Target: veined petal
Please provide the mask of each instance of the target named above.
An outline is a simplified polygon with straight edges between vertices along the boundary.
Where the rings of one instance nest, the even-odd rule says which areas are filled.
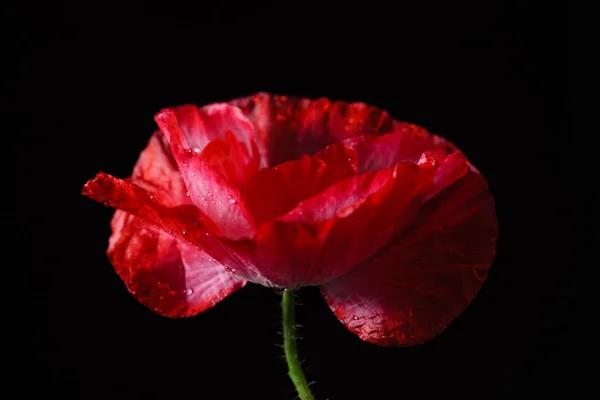
[[[199,210],[195,207],[190,205],[186,206],[169,207],[157,201],[153,194],[135,184],[121,180],[101,172],[84,186],[83,193],[93,199],[131,214],[173,236],[192,245],[208,254],[222,264],[232,269],[235,273],[248,279],[258,280],[256,271],[250,271],[233,257],[217,238],[219,234],[218,228]]]
[[[465,175],[469,170],[469,164],[463,154],[459,151],[449,154],[442,151],[427,151],[422,154],[420,159],[417,165],[424,165],[435,168],[434,185],[433,189],[425,198],[426,201],[430,199],[451,185]]]
[[[496,240],[498,230],[493,201],[484,179],[478,173],[470,172],[424,204],[417,220],[392,244],[358,267],[337,279],[322,286],[321,290],[333,312],[347,328],[369,342],[386,346],[405,346],[426,342],[442,332],[451,321],[465,309],[480,289],[496,251]]]
[[[172,317],[181,317],[194,315],[208,309],[233,291],[244,286],[245,280],[239,276],[230,272],[229,268],[204,251],[161,230],[152,224],[124,211],[116,210],[111,223],[112,232],[107,253],[116,271],[123,280],[130,292],[143,304],[158,313]],[[142,152],[126,185],[135,184],[149,193],[150,200],[167,208],[178,208],[182,210],[193,208],[190,198],[186,194],[187,190],[171,153],[168,143],[159,130],[151,138],[147,146]],[[103,198],[108,201],[120,202],[119,196],[111,197],[111,191],[93,193],[104,190],[104,184],[89,183],[84,189],[93,198]],[[206,235],[202,245],[211,247],[213,252],[222,262],[231,262],[227,254],[219,255],[220,247]],[[140,210],[131,202],[129,211],[140,212],[140,215],[149,214],[144,209]],[[109,188],[114,184],[108,176],[101,175],[100,181],[106,179]]]
[[[358,169],[360,173],[388,168],[400,162],[407,162],[418,163],[423,153],[433,151],[446,154],[452,153],[458,150],[451,143],[415,125],[398,122],[394,122],[394,127],[399,130],[377,136],[359,136],[350,138],[343,141],[345,145],[354,149],[358,155]]]
[[[261,271],[277,286],[291,288],[321,284],[335,278],[363,262],[384,246],[412,220],[424,196],[432,189],[432,172],[411,163],[403,163],[392,168],[343,180],[301,202],[292,210],[275,220],[262,224],[253,245],[240,246],[239,242],[231,244],[241,258],[260,267]]]
[[[201,153],[204,149],[211,141],[216,140],[223,139],[226,132],[231,132],[237,141],[243,143],[249,155],[252,155],[252,144],[255,140],[254,135],[254,129],[251,122],[246,118],[239,108],[225,103],[215,103],[206,106],[200,107],[193,105],[185,105],[161,110],[156,116],[159,116],[166,112],[172,114],[176,121],[181,132],[181,136],[175,138],[181,146],[192,150],[197,153]]]
[[[202,250],[167,233],[133,215],[117,209],[111,224],[113,232],[109,242],[108,255],[115,269],[135,298],[149,308],[162,315],[170,317],[185,317],[194,315],[207,310],[234,291],[243,287],[247,281],[233,273],[224,265]]]
[[[162,110],[155,118],[158,124],[170,143],[171,149],[193,203],[218,227],[223,236],[233,240],[252,237],[254,233],[254,228],[250,217],[245,208],[238,188],[228,180],[226,176],[210,165],[206,158],[200,156],[198,152],[189,148],[188,139],[181,128],[175,112],[168,110]],[[225,126],[222,116],[216,122],[212,121],[213,125],[217,126],[219,121],[224,123],[220,124]],[[226,109],[235,108],[227,105]],[[225,136],[225,131],[220,133]]]
[[[392,131],[393,121],[387,112],[360,102],[349,103],[322,98],[314,100],[263,93],[258,93],[252,96],[232,100],[230,104],[238,106],[254,125],[261,159],[261,168],[272,166],[307,155],[311,156],[324,147],[351,137],[363,135],[376,135]]]
[[[244,201],[257,226],[281,216],[296,207],[301,202],[323,191],[337,182],[356,175],[356,153],[351,149],[336,143],[313,157],[304,157],[298,160],[289,161],[272,168],[262,169],[249,179],[244,187],[243,194]]]

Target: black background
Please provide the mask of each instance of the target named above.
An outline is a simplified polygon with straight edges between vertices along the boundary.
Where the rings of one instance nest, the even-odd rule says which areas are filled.
[[[396,118],[419,124],[455,143],[484,174],[495,197],[500,225],[498,254],[478,298],[442,335],[422,346],[403,349],[380,348],[361,341],[339,323],[315,290],[304,288],[298,318],[302,327],[301,355],[317,399],[531,398],[573,387],[567,368],[571,353],[567,336],[573,330],[574,246],[581,229],[571,225],[577,211],[568,205],[573,165],[568,154],[566,58],[566,10],[532,2],[423,3],[395,6],[374,2],[244,2],[102,2],[8,3],[3,9],[5,28],[4,38],[16,55],[16,70],[4,83],[13,97],[7,105],[17,126],[17,170],[19,233],[28,247],[23,266],[32,278],[28,298],[33,300],[35,358],[26,364],[26,386],[60,398],[187,399],[293,399],[294,393],[282,358],[278,294],[251,283],[204,314],[180,321],[161,317],[141,306],[126,290],[105,256],[112,211],[80,195],[81,186],[100,170],[125,178],[155,128],[153,116],[160,108],[186,103],[206,104],[263,91],[283,94],[367,102],[387,110]]]

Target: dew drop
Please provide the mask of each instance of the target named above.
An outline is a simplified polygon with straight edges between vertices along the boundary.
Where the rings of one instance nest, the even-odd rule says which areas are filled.
[[[358,316],[354,315],[353,318],[353,320],[357,320],[360,318]]]
[[[187,235],[187,231],[182,231],[182,235],[186,236]]]
[[[234,199],[229,199],[229,203],[234,204],[236,203],[236,200]]]
[[[193,290],[189,288],[188,288],[184,290],[184,293],[186,296],[190,296],[193,292]]]
[[[149,199],[151,200],[154,199],[154,195],[149,195]]]
[[[353,213],[355,207],[349,206],[337,213],[340,218],[344,218],[347,217]]]
[[[201,152],[199,148],[197,147],[195,147],[192,149],[194,153],[199,154]]]

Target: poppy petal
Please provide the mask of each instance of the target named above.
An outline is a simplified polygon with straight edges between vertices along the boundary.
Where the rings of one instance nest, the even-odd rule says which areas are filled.
[[[192,201],[204,214],[210,218],[219,229],[223,236],[233,240],[253,236],[254,230],[250,217],[243,204],[239,190],[222,174],[210,165],[207,160],[189,147],[187,136],[181,128],[175,112],[171,110],[163,110],[155,116],[156,121],[169,141],[173,155],[176,160]],[[222,122],[225,118],[216,112],[212,115],[219,115],[217,122],[211,121],[211,126],[220,126],[218,122]],[[223,109],[236,108],[228,106]]]
[[[361,136],[343,140],[344,144],[354,149],[358,155],[358,169],[360,173],[388,168],[400,162],[410,162],[417,163],[424,152],[433,151],[448,154],[458,151],[453,144],[438,136],[431,134],[424,129],[415,125],[399,122],[394,122],[394,126],[397,131],[377,136]]]
[[[494,208],[494,203],[484,179],[476,172],[471,171],[423,205],[417,220],[392,244],[358,267],[337,279],[322,286],[321,290],[330,307],[341,322],[362,339],[382,346],[406,346],[426,342],[442,332],[451,321],[464,310],[480,289],[495,254],[498,228]]]
[[[309,198],[326,189],[337,182],[356,175],[356,153],[351,149],[341,144],[336,144],[312,157],[304,157],[299,160],[288,161],[275,167],[260,170],[250,178],[244,187],[243,196],[247,208],[252,215],[257,226],[265,222],[283,215],[297,206],[300,202]]]
[[[201,153],[208,144],[214,140],[223,139],[226,132],[231,132],[236,140],[244,144],[249,155],[252,155],[252,144],[254,141],[254,129],[252,124],[244,115],[239,108],[225,103],[216,103],[200,107],[193,105],[185,105],[161,110],[157,115],[160,115],[166,112],[172,113],[176,120],[182,136],[178,139],[183,147],[189,148],[197,153]]]
[[[304,155],[312,156],[320,149],[344,139],[362,135],[375,135],[392,131],[393,121],[387,112],[360,102],[348,103],[323,98],[314,100],[261,93],[233,100],[229,103],[238,106],[254,125],[261,159],[261,167],[274,166],[290,160],[298,159]]]
[[[230,244],[244,260],[259,267],[266,277],[280,287],[292,288],[321,284],[337,277],[363,262],[384,246],[408,224],[416,213],[424,197],[432,188],[432,172],[411,163],[402,163],[392,168],[342,180],[310,198],[301,202],[297,207],[275,220],[261,225],[253,246],[234,243]]]
[[[182,241],[133,215],[117,209],[111,224],[113,232],[109,242],[108,255],[115,269],[136,299],[149,308],[162,315],[170,317],[185,317],[195,315],[208,309],[237,289],[244,287],[246,281],[229,270],[207,253],[186,242]]]
[[[138,217],[148,223],[204,251],[222,264],[230,268],[238,274],[246,278],[251,277],[256,280],[255,276],[260,275],[255,271],[250,271],[238,262],[216,237],[219,233],[218,228],[199,210],[193,206],[185,206],[169,207],[157,201],[154,194],[133,183],[121,180],[101,172],[86,184],[82,193],[97,201],[124,211]]]
[[[237,187],[241,187],[247,180],[251,176],[259,169],[259,161],[256,144],[252,142],[254,156],[250,155],[243,143],[237,140],[231,131],[226,131],[224,139],[216,139],[210,142],[203,150],[200,154],[213,168],[227,178],[230,183]]]
[[[162,132],[158,131],[150,138],[147,146],[141,153],[134,167],[130,181],[153,193],[158,201],[169,206],[188,205],[192,204],[191,200],[186,194],[187,190],[181,176],[176,163],[171,153],[169,144]]]
[[[468,172],[469,168],[469,164],[463,154],[459,151],[449,154],[439,151],[428,151],[423,153],[417,165],[422,165],[426,164],[432,166],[436,170],[434,178],[434,189],[426,196],[425,200],[428,200],[433,197],[458,180]]]

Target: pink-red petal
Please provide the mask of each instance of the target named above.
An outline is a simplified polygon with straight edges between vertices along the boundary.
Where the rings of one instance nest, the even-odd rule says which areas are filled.
[[[172,317],[181,317],[197,314],[207,309],[235,290],[244,286],[245,280],[227,270],[228,266],[223,265],[205,252],[159,229],[155,226],[125,211],[116,210],[111,223],[112,231],[107,252],[113,266],[128,288],[141,303],[160,314]],[[171,153],[168,143],[160,131],[152,136],[147,146],[142,152],[126,185],[133,184],[148,191],[152,201],[165,207],[183,210],[190,209],[192,202],[186,194],[187,190]],[[104,197],[104,200],[119,203],[119,197],[111,197],[110,192],[102,193],[91,193],[106,187],[101,182],[87,184],[86,189],[92,197]],[[227,255],[219,256],[220,247],[205,235],[203,245],[213,248],[212,252],[227,263],[230,259]],[[106,179],[109,187],[113,181],[107,176],[101,175],[100,181]],[[130,211],[140,212],[133,204]],[[141,206],[141,215],[146,213]]]
[[[101,172],[84,186],[83,194],[95,200],[116,208],[138,217],[144,221],[207,253],[222,264],[227,266],[239,275],[254,281],[260,281],[260,274],[255,270],[249,270],[243,265],[239,263],[217,238],[219,229],[199,210],[193,206],[186,206],[170,207],[158,202],[153,194],[135,184],[121,180]]]
[[[243,287],[247,283],[244,279],[233,273],[207,253],[184,241],[180,240],[137,217],[117,209],[111,224],[113,232],[109,242],[108,255],[115,269],[135,298],[149,308],[162,315],[170,317],[182,317],[191,316],[207,310],[234,291]]]
[[[394,121],[394,127],[399,130],[377,136],[359,136],[350,138],[343,141],[344,144],[354,149],[358,155],[358,169],[360,173],[388,168],[400,162],[407,162],[418,163],[423,153],[433,151],[448,154],[458,151],[453,145],[440,137],[431,134],[419,126]]]
[[[171,153],[168,141],[160,131],[157,131],[150,139],[147,146],[141,153],[135,165],[130,181],[152,192],[156,199],[162,203],[170,206],[189,205],[193,204],[186,194],[187,190],[176,163]]]
[[[188,139],[181,128],[176,113],[171,110],[164,110],[156,115],[155,119],[170,143],[172,153],[178,165],[192,202],[217,226],[223,236],[233,240],[252,237],[254,233],[252,221],[244,206],[239,189],[233,184],[196,151],[189,148]],[[219,118],[220,125],[212,120],[212,125],[231,127],[224,122],[225,117],[215,111],[212,115],[216,114]],[[216,109],[217,111],[223,109],[228,110],[236,107],[228,106]],[[225,131],[220,133],[225,136]]]
[[[321,192],[337,182],[356,175],[356,153],[351,149],[336,143],[313,157],[304,157],[298,160],[289,161],[272,168],[262,169],[250,178],[244,187],[243,196],[247,208],[252,215],[257,226],[281,216],[294,208],[301,202]]]
[[[469,168],[468,162],[462,153],[458,151],[448,154],[442,151],[428,151],[423,153],[417,165],[424,165],[432,167],[436,170],[434,178],[434,189],[426,196],[425,200],[428,200],[444,190],[462,177],[468,172]]]
[[[261,167],[275,166],[286,161],[297,159],[305,155],[311,156],[326,146],[351,137],[362,135],[375,135],[392,131],[393,122],[388,113],[372,106],[357,102],[349,103],[338,101],[334,102],[324,98],[314,100],[263,93],[258,93],[252,96],[233,100],[229,103],[238,106],[254,125],[261,159]]]
[[[339,276],[367,259],[384,246],[411,220],[424,197],[431,190],[433,173],[410,163],[403,163],[392,168],[343,180],[304,201],[286,214],[261,226],[254,243],[243,245],[239,243],[230,244],[242,258],[259,267],[265,276],[277,286],[291,288],[321,284]]]
[[[358,267],[337,279],[322,286],[322,292],[334,313],[347,328],[369,342],[386,346],[401,346],[418,344],[430,340],[444,330],[449,323],[464,310],[478,292],[486,276],[496,251],[497,225],[493,201],[485,181],[477,172],[470,171],[460,179],[423,205],[417,220],[392,244]]]
[[[237,140],[231,131],[226,131],[223,139],[216,139],[210,142],[203,150],[200,154],[207,162],[213,168],[227,178],[230,184],[240,188],[259,168],[259,159],[257,155],[256,143],[252,142],[254,156],[250,155],[243,143]]]
[[[195,152],[199,153],[213,140],[223,139],[225,132],[231,132],[236,140],[244,144],[249,155],[252,155],[252,144],[254,141],[254,129],[251,123],[238,108],[225,103],[215,103],[206,106],[200,107],[193,105],[185,105],[161,110],[158,115],[168,112],[173,114],[181,131],[181,137],[175,138],[180,142],[176,143],[183,147],[192,149]]]

